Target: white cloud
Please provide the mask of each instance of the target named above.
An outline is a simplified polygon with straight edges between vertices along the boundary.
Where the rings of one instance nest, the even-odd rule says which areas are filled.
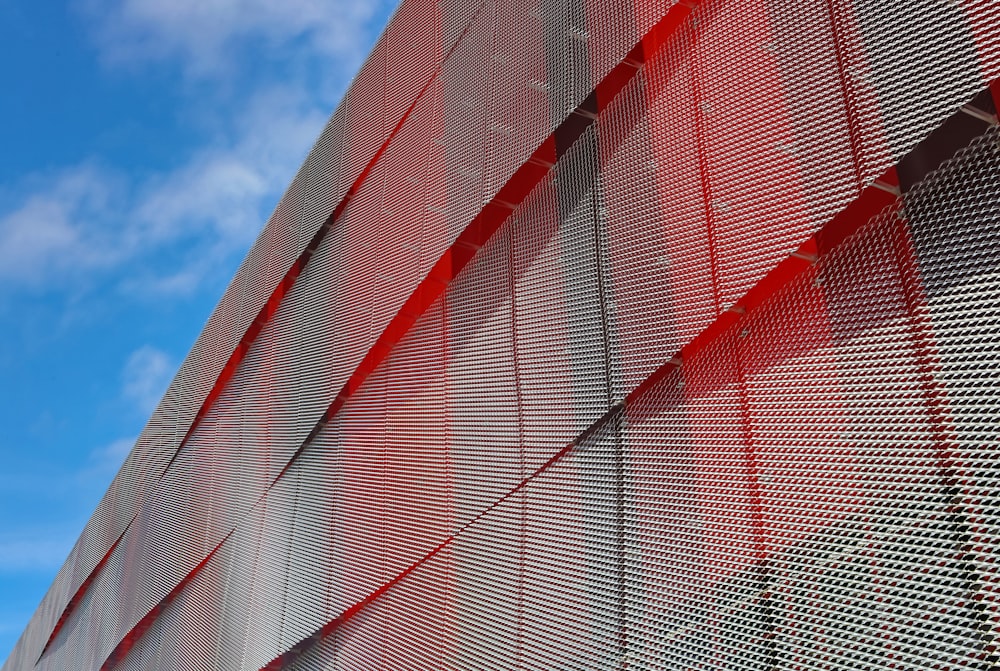
[[[117,471],[131,451],[136,441],[136,437],[129,437],[116,440],[108,444],[94,450],[90,454],[90,460],[93,465],[100,468],[107,467],[112,467]]]
[[[166,353],[154,347],[147,345],[136,350],[129,356],[122,373],[122,393],[124,397],[134,403],[143,414],[151,414],[165,392],[175,372],[176,366]],[[120,441],[109,446],[113,448],[120,447]]]
[[[246,241],[258,231],[262,222],[260,208],[264,202],[272,206],[291,179],[322,127],[329,111],[308,102],[298,90],[275,87],[255,94],[246,104],[247,112],[233,124],[235,139],[229,146],[210,146],[195,154],[188,163],[172,173],[156,177],[143,187],[141,198],[134,215],[157,238],[169,237],[181,222],[200,223],[212,227],[219,238]]]
[[[108,61],[138,67],[155,60],[168,60],[197,75],[221,74],[221,69],[242,69],[246,85],[226,90],[225,79],[216,77],[220,105],[188,105],[203,125],[213,129],[203,146],[181,158],[175,168],[139,178],[90,162],[31,177],[0,194],[0,275],[6,293],[27,285],[85,294],[89,286],[113,284],[132,296],[154,297],[196,293],[208,277],[221,284],[256,236],[331,112],[330,90],[342,90],[346,77],[360,64],[379,25],[368,25],[385,11],[376,2],[312,0],[81,0],[101,52]],[[256,70],[238,57],[241,49],[252,49],[274,60],[308,60],[321,75],[323,92],[303,78]],[[219,110],[238,110],[230,116]]]
[[[87,455],[86,462],[74,473],[70,476],[75,486],[84,488],[88,491],[93,491],[95,495],[104,491],[121,467],[134,446],[137,438],[133,436],[116,440],[93,450]]]
[[[234,67],[241,50],[251,45],[273,51],[297,42],[305,41],[308,51],[333,59],[346,59],[352,72],[368,49],[369,22],[381,12],[377,2],[366,0],[134,0],[83,0],[84,11],[96,25],[97,43],[105,59],[113,65],[132,67],[143,62],[171,60],[179,61],[187,73],[199,77],[220,75]]]
[[[273,86],[248,97],[243,116],[233,121],[228,133],[194,153],[176,169],[131,182],[125,174],[84,164],[52,175],[37,175],[21,184],[21,194],[5,212],[0,209],[0,277],[8,291],[20,285],[70,288],[82,278],[111,277],[128,291],[150,295],[190,294],[198,289],[204,278],[243,254],[257,234],[323,126],[328,112],[294,88]]]
[[[33,284],[72,269],[88,270],[115,263],[121,250],[117,241],[108,239],[113,233],[112,227],[90,228],[84,222],[108,210],[108,206],[116,197],[117,181],[105,171],[84,164],[48,178],[42,187],[29,193],[12,209],[0,215],[0,279],[8,282]]]

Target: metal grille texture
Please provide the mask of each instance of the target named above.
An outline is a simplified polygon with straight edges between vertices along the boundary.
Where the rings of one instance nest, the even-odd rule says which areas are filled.
[[[997,669],[1000,661],[1000,148],[1000,6],[992,0],[404,0],[236,275],[2,670],[39,669]]]

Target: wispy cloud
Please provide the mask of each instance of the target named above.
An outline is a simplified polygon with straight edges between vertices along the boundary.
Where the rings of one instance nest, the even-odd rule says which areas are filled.
[[[122,375],[123,384],[122,391],[124,397],[136,405],[144,415],[152,412],[163,395],[175,371],[176,366],[165,352],[146,344],[132,353],[127,360]],[[121,444],[117,443],[111,446],[112,450]]]
[[[114,213],[110,205],[119,198],[117,179],[105,171],[90,165],[82,165],[61,171],[43,180],[38,178],[26,180],[29,190],[5,212],[0,212],[0,278],[6,282],[36,284],[41,280],[74,270],[89,270],[115,263],[120,256],[121,246],[110,238],[114,226],[89,227],[85,222]]]
[[[229,143],[217,141],[194,155],[188,163],[172,173],[155,177],[142,188],[143,194],[134,214],[157,237],[169,236],[180,221],[211,226],[221,237],[245,240],[248,232],[255,233],[259,227],[259,208],[263,199],[280,194],[321,129],[328,112],[310,101],[298,89],[276,86],[259,91],[246,102],[242,116],[232,121],[233,128],[228,134],[234,136]]]
[[[93,494],[95,498],[105,490],[121,467],[136,442],[136,437],[132,436],[115,440],[90,451],[85,461],[78,469],[67,476],[67,480],[74,486]]]
[[[107,465],[113,465],[116,470],[129,454],[136,441],[136,437],[129,437],[116,440],[108,444],[94,450],[90,454],[90,460],[96,466],[101,467]]]
[[[121,172],[88,164],[26,179],[16,195],[6,194],[6,210],[0,204],[0,276],[8,291],[21,286],[71,287],[84,275],[91,281],[106,275],[127,291],[174,295],[191,293],[223,262],[242,254],[256,235],[325,122],[327,111],[294,89],[275,86],[257,92],[247,102],[242,117],[233,121],[231,129],[188,157],[177,168],[132,182]]]
[[[216,76],[238,66],[236,61],[248,47],[265,48],[273,52],[293,43],[300,43],[295,52],[310,52],[332,58],[349,60],[348,67],[353,71],[367,47],[371,30],[369,23],[378,12],[378,3],[367,0],[284,0],[277,2],[270,0],[84,0],[82,5],[86,14],[96,25],[97,44],[105,60],[112,65],[130,67],[153,61],[178,61],[188,74],[199,77]]]
[[[346,77],[363,59],[380,25],[371,25],[374,16],[383,14],[377,3],[365,1],[283,0],[79,0],[101,55],[109,64],[129,67],[139,75],[145,63],[162,62],[180,66],[186,74],[213,81],[216,86],[180,94],[178,108],[197,117],[196,125],[208,132],[201,147],[180,155],[175,167],[138,178],[96,160],[30,176],[0,192],[0,277],[7,292],[23,287],[72,290],[78,296],[88,285],[112,283],[127,294],[148,297],[196,293],[209,275],[227,275],[251,243],[322,128],[333,103],[330,86],[281,70],[258,69],[246,57],[245,49],[276,62],[303,61],[322,74],[318,79],[335,81],[338,96]],[[244,86],[226,87],[226,76],[240,70]],[[215,104],[204,105],[206,97],[216,96]]]

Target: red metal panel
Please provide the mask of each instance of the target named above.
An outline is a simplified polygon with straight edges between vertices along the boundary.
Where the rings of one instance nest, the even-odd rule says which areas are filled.
[[[969,1],[883,10],[867,0],[609,4],[609,2],[404,2],[239,273],[5,668],[345,667],[825,668],[833,664],[948,668],[995,661],[997,526],[992,418],[996,362],[994,245],[995,100],[984,94],[933,133],[998,68],[992,5]]]
[[[691,52],[692,32],[686,24],[660,51],[654,52],[636,85],[600,118],[605,187],[611,245],[610,254],[616,301],[618,343],[621,348],[626,389],[632,389],[712,320],[717,313],[713,284],[713,253],[706,220],[696,128],[697,103],[693,94],[691,61],[685,56]]]
[[[694,135],[699,151],[699,162],[708,239],[716,285],[717,311],[727,308],[811,232],[797,160],[784,149],[793,143],[786,99],[774,57],[764,46],[776,43],[765,3],[754,1],[736,5],[706,4],[693,14],[697,21],[691,45],[692,92]]]
[[[977,52],[979,57],[983,80],[989,82],[996,80],[1000,75],[1000,38],[997,34],[996,27],[1000,22],[1000,9],[995,2],[988,0],[964,0],[960,4],[968,20],[975,39]]]

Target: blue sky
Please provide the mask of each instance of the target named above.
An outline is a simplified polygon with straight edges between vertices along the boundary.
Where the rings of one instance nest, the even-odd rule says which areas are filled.
[[[5,659],[236,269],[396,5],[358,0],[0,0],[0,427],[0,636],[0,663]]]

